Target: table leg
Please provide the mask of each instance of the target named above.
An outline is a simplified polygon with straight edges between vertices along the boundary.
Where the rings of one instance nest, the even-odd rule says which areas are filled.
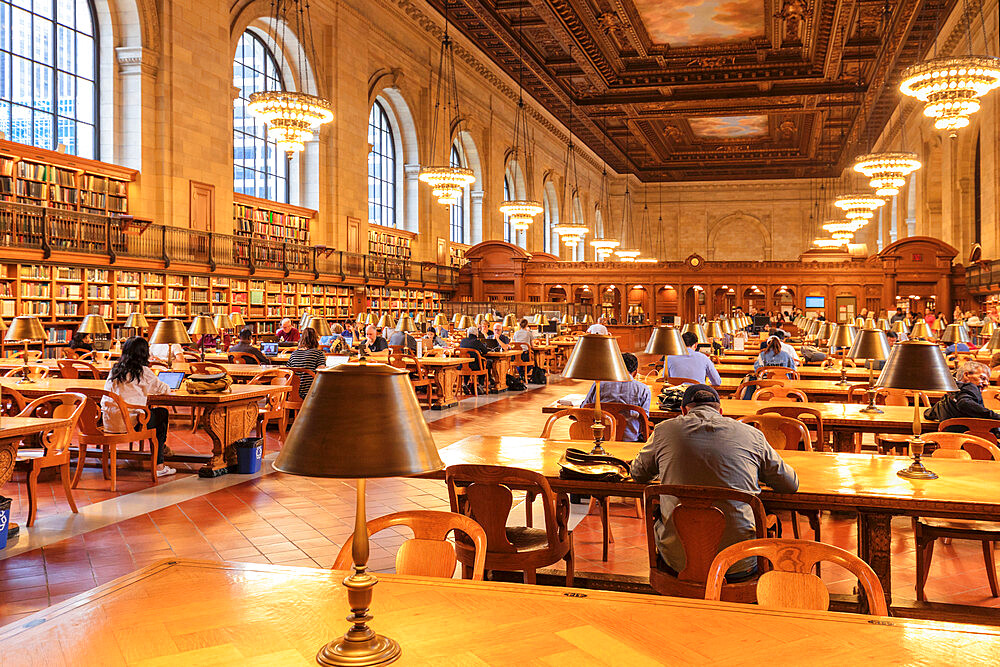
[[[510,360],[506,357],[493,358],[493,363],[490,371],[491,379],[493,385],[491,393],[498,393],[507,390],[506,378],[510,368]]]
[[[213,444],[212,457],[199,471],[199,477],[215,477],[227,474],[229,466],[235,466],[237,462],[235,448],[231,445],[236,441],[247,437],[256,427],[258,408],[256,399],[249,401],[205,406],[202,413],[200,425],[209,436]]]
[[[835,430],[832,435],[833,447],[833,452],[844,453],[854,453],[857,451],[855,445],[854,434],[852,433]]]
[[[432,407],[435,409],[444,409],[458,404],[458,395],[460,380],[460,376],[456,367],[445,367],[433,369],[433,381],[436,387],[436,391],[438,398]]]
[[[891,515],[880,513],[871,513],[858,511],[858,546],[859,556],[872,567],[879,579],[886,599],[887,606],[891,606]]]

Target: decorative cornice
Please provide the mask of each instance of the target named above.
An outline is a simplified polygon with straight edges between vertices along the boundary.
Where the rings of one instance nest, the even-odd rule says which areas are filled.
[[[155,77],[158,71],[159,54],[149,49],[139,46],[126,46],[114,48],[119,74],[126,75],[143,74]]]

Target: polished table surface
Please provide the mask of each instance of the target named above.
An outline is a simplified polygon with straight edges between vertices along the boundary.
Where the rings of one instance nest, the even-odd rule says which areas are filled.
[[[240,380],[251,378],[261,372],[275,368],[282,368],[282,365],[262,365],[221,363],[207,360],[211,363],[220,366],[235,379]],[[107,376],[113,363],[107,360],[103,361],[83,360],[95,367],[102,376]],[[41,365],[49,368],[50,376],[59,374],[59,369],[55,359],[46,359],[31,363],[34,365]],[[8,370],[22,366],[20,360],[0,359],[0,370]],[[188,372],[188,363],[175,362],[171,370]]]
[[[849,389],[853,386],[868,387],[867,379],[863,381],[849,379],[848,384],[842,385],[836,379],[811,379],[787,380],[781,381],[784,386],[802,391],[811,399],[817,402],[842,402],[846,400]],[[716,389],[723,395],[732,394],[743,381],[742,377],[727,377],[721,377],[722,382]],[[649,377],[642,380],[654,388],[654,393],[658,394],[662,387],[662,381],[658,378]],[[922,392],[932,399],[939,397],[945,392]],[[854,392],[858,400],[865,399],[863,390],[858,398],[858,392]]]
[[[801,378],[822,379],[831,379],[836,380],[841,377],[841,371],[837,369],[823,369],[818,365],[801,365],[796,369]],[[722,363],[714,365],[721,376],[743,377],[754,370],[752,362],[742,363],[733,363],[727,359]],[[847,368],[847,378],[852,381],[867,381],[869,373],[866,368]]]
[[[372,600],[373,629],[398,641],[403,650],[399,665],[685,665],[782,663],[839,666],[847,664],[935,664],[994,665],[1000,662],[1000,629],[827,612],[763,610],[757,606],[626,593],[389,575],[381,575]],[[0,628],[0,648],[21,666],[78,665],[217,665],[314,666],[317,649],[345,632],[348,609],[342,572],[284,566],[178,560],[157,563]]]

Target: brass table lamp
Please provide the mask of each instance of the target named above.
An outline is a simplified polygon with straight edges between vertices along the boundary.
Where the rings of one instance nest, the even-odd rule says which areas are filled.
[[[244,318],[242,313],[238,311],[234,311],[229,315],[230,321],[234,328],[239,328],[245,326],[246,322]]]
[[[931,330],[934,334],[934,335],[939,337],[943,332],[945,330],[945,326],[941,319],[942,318],[936,318],[930,326]]]
[[[971,343],[971,339],[965,326],[953,323],[946,326],[944,331],[939,338],[940,343],[955,344],[963,343],[967,344]]]
[[[318,336],[330,336],[333,334],[332,329],[327,319],[313,316],[307,323],[307,328],[313,328]]]
[[[725,334],[721,324],[718,320],[714,320],[707,322],[705,329],[706,336],[710,339],[722,338]]]
[[[872,328],[864,328],[857,336],[847,355],[850,359],[862,359],[868,361],[884,360],[888,358],[890,350],[886,333],[880,329]],[[868,404],[861,412],[872,414],[879,414],[883,412],[875,405],[874,364],[868,363],[869,374],[867,394]]]
[[[401,315],[394,328],[395,331],[407,333],[412,332],[419,332],[419,329],[413,319],[407,312]]]
[[[698,338],[696,344],[708,343],[705,329],[700,324],[694,323],[690,323],[688,324],[684,324],[681,330],[681,334],[690,332],[695,334]]]
[[[391,329],[395,329],[395,322],[392,316],[387,312],[382,314],[377,323],[376,327],[380,329],[384,329],[387,327]]]
[[[148,329],[149,325],[147,319],[143,313],[132,312],[127,317],[123,328],[134,330],[134,335],[141,335],[144,330]]]
[[[512,330],[516,329],[517,325],[517,318],[513,313],[509,313],[503,317],[502,326],[507,330]]]
[[[593,430],[594,436],[594,445],[591,454],[607,454],[602,446],[604,425],[602,420],[600,392],[601,381],[630,381],[632,377],[625,365],[617,341],[614,337],[595,334],[583,334],[577,341],[570,354],[562,373],[563,378],[590,380],[595,381],[595,401]]]
[[[460,315],[456,328],[464,333],[466,330],[474,325],[473,319],[467,315]]]
[[[885,318],[880,318],[876,323],[876,328],[880,329],[884,331],[889,331],[891,327],[890,326],[888,320]]]
[[[183,324],[180,320],[173,318],[166,318],[158,321],[150,337],[149,341],[150,345],[164,344],[169,345],[176,344],[185,345],[190,344],[191,340]],[[172,369],[173,359],[173,355],[168,353],[167,358],[168,368]]]
[[[46,333],[37,316],[33,315],[22,315],[14,318],[6,332],[4,338],[6,342],[23,343],[24,347],[23,353],[22,378],[17,384],[32,384],[36,382],[30,378],[28,360],[28,349],[31,342],[43,342],[48,339]]]
[[[996,327],[992,321],[988,321],[978,330],[977,336],[981,339],[988,339],[993,336],[994,332],[996,331]]]
[[[212,318],[206,315],[196,315],[188,330],[188,335],[200,336],[199,346],[201,357],[201,361],[205,362],[205,344],[204,335],[210,335],[214,336],[219,335],[219,331],[216,327]]]
[[[301,330],[307,327],[312,315],[308,308],[301,313],[300,318],[298,324],[298,328],[301,332]]]
[[[848,384],[846,366],[844,362],[845,357],[844,348],[849,350],[853,345],[855,337],[855,330],[853,326],[845,324],[838,324],[834,326],[829,338],[829,344],[832,355],[835,349],[840,349],[841,377],[837,384],[844,387]]]
[[[423,311],[419,311],[413,319],[414,324],[418,326],[422,326],[427,324],[427,316]]]
[[[452,325],[457,326],[462,316],[462,314],[455,312],[452,316],[451,321]]]
[[[343,580],[352,613],[348,618],[352,625],[343,636],[322,647],[315,658],[322,665],[351,666],[385,665],[399,659],[402,648],[393,639],[377,634],[367,625],[373,619],[369,611],[377,576],[367,571],[369,537],[366,525],[365,495],[366,479],[415,475],[441,469],[443,465],[406,371],[381,364],[361,363],[343,364],[335,368],[320,370],[283,446],[274,463],[274,468],[280,472],[311,477],[357,479],[356,512],[352,553],[355,571]],[[329,410],[330,405],[352,405],[351,410]],[[379,419],[370,418],[375,413],[383,416]]]
[[[545,325],[547,322],[544,317],[542,313],[537,313],[532,316],[530,323],[531,325],[540,327]]]
[[[1000,352],[1000,328],[996,328],[992,333],[989,340],[987,342],[981,349],[991,352]]]
[[[908,341],[894,345],[875,386],[918,391],[932,391],[951,392],[959,390],[941,350],[935,343],[924,341]],[[921,458],[926,442],[921,438],[920,401],[914,399],[913,437],[909,442],[914,462],[907,468],[896,473],[901,477],[911,479],[936,479],[938,476],[923,465]]]
[[[224,336],[226,332],[232,331],[235,335],[235,326],[229,314],[220,313],[213,316],[213,322],[215,326]]]
[[[593,315],[589,313],[587,313],[582,317],[581,324],[588,325],[588,326],[594,324],[595,322]]]
[[[364,322],[363,323],[365,327],[370,326],[368,325],[374,326],[377,324],[378,320],[372,312],[368,312],[365,316]]]
[[[932,331],[925,321],[919,320],[914,325],[909,334],[909,338],[915,340],[933,340],[934,336]]]
[[[95,335],[100,335],[109,334],[110,330],[102,316],[95,314],[88,314],[83,319],[77,330],[78,333],[83,333]]]
[[[432,323],[434,327],[448,327],[451,321],[442,313],[438,313],[434,318]]]
[[[489,321],[487,320],[486,320],[484,315],[480,313],[481,314],[476,314],[474,317],[474,325],[478,327],[485,321]]]
[[[661,326],[653,329],[652,333],[645,349],[645,354],[662,355],[665,357],[671,355],[688,355],[688,349],[684,344],[679,331],[673,326]],[[666,359],[664,360],[662,376],[667,378],[668,372],[668,367]]]

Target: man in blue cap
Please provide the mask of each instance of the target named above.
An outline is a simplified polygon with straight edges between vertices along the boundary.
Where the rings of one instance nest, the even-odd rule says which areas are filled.
[[[631,474],[636,482],[721,487],[759,494],[761,482],[781,493],[795,492],[798,488],[797,474],[787,466],[758,429],[722,415],[719,393],[706,383],[687,386],[681,402],[681,416],[659,423],[651,439],[640,451],[631,465]],[[665,563],[679,573],[685,568],[685,552],[671,520],[677,501],[673,496],[661,496],[660,517],[655,524],[659,551]],[[719,505],[726,518],[726,526],[718,545],[718,551],[738,542],[755,538],[754,518],[750,507],[742,503],[724,502]],[[726,577],[731,582],[746,579],[756,574],[756,559],[750,558],[733,565]]]

